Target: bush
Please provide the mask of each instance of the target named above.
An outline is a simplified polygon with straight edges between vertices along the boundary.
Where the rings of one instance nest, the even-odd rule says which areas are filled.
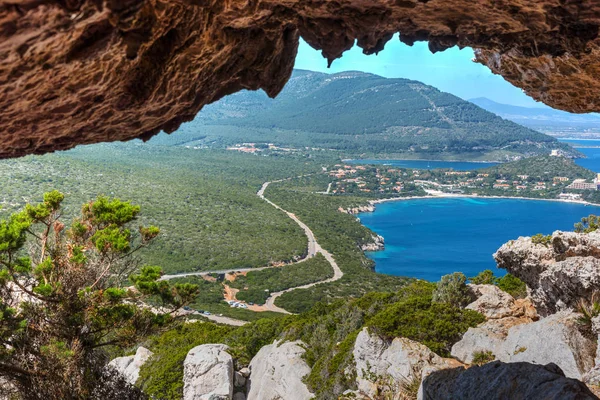
[[[533,244],[541,244],[547,247],[551,242],[552,238],[552,235],[544,235],[540,233],[536,234],[537,235],[532,236],[531,240]]]
[[[481,284],[494,284],[495,282],[495,277],[493,271],[492,271],[488,269],[481,272],[476,276],[474,277],[470,277],[469,280],[472,284],[480,285]]]
[[[494,355],[491,351],[478,351],[473,353],[472,365],[473,364],[478,365],[482,365],[490,362],[495,360],[496,357]]]
[[[432,303],[433,285],[428,293],[422,290],[418,291],[402,300],[388,306],[371,318],[366,324],[377,333],[388,338],[399,337],[405,337],[422,343],[438,354],[444,356],[449,356],[452,345],[459,340],[469,327],[474,327],[486,319],[480,314],[471,310],[464,310],[448,303]]]
[[[592,232],[597,230],[600,225],[600,217],[592,214],[591,213],[588,217],[581,218],[581,222],[574,224],[575,232],[582,233],[587,233]]]
[[[524,298],[527,296],[527,288],[525,283],[518,278],[511,274],[506,274],[505,276],[496,279],[496,285],[502,290],[508,293],[517,299]]]
[[[444,275],[438,283],[435,290],[434,290],[432,299],[434,303],[445,303],[457,307],[464,307],[472,301],[472,296],[466,284],[466,278],[464,274],[457,272],[452,274]]]

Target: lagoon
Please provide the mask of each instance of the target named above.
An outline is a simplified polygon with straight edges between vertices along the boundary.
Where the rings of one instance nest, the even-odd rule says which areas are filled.
[[[600,207],[560,202],[532,200],[468,198],[434,198],[396,201],[378,204],[375,212],[358,214],[362,223],[385,238],[385,250],[366,254],[376,262],[376,271],[385,274],[414,277],[437,282],[442,275],[459,271],[470,277],[485,269],[491,269],[498,275],[504,275],[505,271],[496,268],[492,255],[501,245],[510,240],[539,233],[549,234],[556,230],[572,230],[575,222],[592,213],[600,214]]]

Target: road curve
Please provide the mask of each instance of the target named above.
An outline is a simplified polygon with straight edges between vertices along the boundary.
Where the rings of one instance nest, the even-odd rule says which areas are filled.
[[[298,264],[311,258],[318,254],[322,254],[330,264],[334,272],[333,277],[320,281],[272,293],[265,303],[265,308],[269,311],[277,312],[287,314],[292,314],[284,309],[276,306],[274,303],[277,298],[286,293],[299,289],[306,289],[321,284],[337,281],[343,277],[343,273],[330,253],[319,245],[311,229],[292,213],[285,210],[265,197],[264,192],[271,183],[281,182],[293,178],[288,178],[275,181],[264,182],[257,194],[257,196],[275,208],[283,212],[303,229],[308,240],[308,247],[306,257],[292,264]],[[278,268],[277,265],[257,268],[244,268],[193,272],[167,275],[163,275],[159,280],[169,280],[177,278],[192,276],[204,276],[212,273],[223,274],[238,272],[257,271],[274,268]],[[209,316],[201,315],[216,322],[237,326],[240,326],[248,322],[231,318],[212,315]]]
[[[306,289],[321,284],[337,281],[343,277],[343,273],[330,253],[319,245],[311,229],[293,214],[285,210],[265,197],[264,194],[265,191],[271,183],[281,181],[275,181],[271,182],[265,182],[257,193],[258,197],[259,197],[274,207],[284,212],[303,229],[308,239],[308,255],[306,259],[313,257],[320,252],[330,264],[334,272],[334,276],[325,280],[287,289],[279,292],[271,293],[264,306],[270,311],[288,314],[291,313],[282,308],[278,307],[274,304],[276,299],[285,293],[299,289]]]

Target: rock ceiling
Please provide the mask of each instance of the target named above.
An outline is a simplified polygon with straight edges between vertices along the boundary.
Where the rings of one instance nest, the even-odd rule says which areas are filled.
[[[150,137],[162,130],[173,132],[182,123],[191,120],[204,105],[242,89],[263,89],[271,96],[276,96],[291,75],[300,36],[332,62],[356,42],[367,54],[378,53],[397,31],[403,43],[427,40],[431,51],[441,51],[454,45],[475,47],[477,60],[534,98],[554,107],[574,112],[600,111],[600,52],[599,47],[600,1],[593,0],[0,0],[0,157],[12,157],[70,148],[79,144]]]

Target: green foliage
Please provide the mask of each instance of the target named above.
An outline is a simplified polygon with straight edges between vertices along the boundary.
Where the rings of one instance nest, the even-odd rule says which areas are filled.
[[[168,314],[158,314],[134,305],[150,296],[162,295],[164,305],[172,311],[190,302],[197,293],[198,288],[194,285],[171,284],[157,281],[162,271],[157,267],[144,267],[139,275],[132,275],[133,290],[128,288],[127,275],[139,265],[131,253],[148,245],[148,240],[133,237],[126,225],[136,219],[140,207],[115,199],[102,198],[83,207],[83,214],[76,220],[72,229],[65,229],[65,225],[61,222],[63,195],[55,190],[44,195],[44,201],[36,205],[27,204],[23,210],[0,222],[0,343],[0,378],[14,385],[25,399],[91,398],[98,391],[111,347],[130,346],[141,338],[168,325],[174,319]],[[104,204],[98,212],[94,211],[93,204]],[[109,387],[102,383],[102,391],[109,393]],[[22,299],[17,305],[13,304],[16,298]]]
[[[473,353],[472,365],[473,364],[478,365],[480,366],[495,360],[496,357],[494,355],[491,351],[477,351]]]
[[[577,152],[553,138],[503,119],[455,96],[418,82],[404,79],[387,79],[369,74],[353,73],[352,79],[335,79],[330,75],[306,71],[294,71],[294,76],[276,99],[270,99],[262,92],[247,91],[234,94],[204,108],[202,117],[190,124],[186,140],[198,145],[225,145],[244,142],[272,143],[300,148],[307,146],[339,150],[346,155],[376,155],[380,158],[400,154],[420,158],[438,159],[452,153],[474,158],[499,152],[505,155],[549,153],[551,148],[561,148],[572,154]],[[349,73],[345,72],[338,75],[346,77]]]
[[[508,293],[518,299],[527,297],[527,288],[525,283],[518,278],[511,274],[507,274],[504,276],[496,279],[496,285],[502,290]]]
[[[486,284],[490,285],[495,283],[495,277],[493,271],[492,271],[488,269],[481,272],[476,276],[474,277],[470,277],[469,279],[470,283],[478,285],[485,284]]]
[[[317,254],[314,258],[309,259],[301,263],[283,266],[278,268],[255,271],[248,272],[246,276],[239,276],[232,282],[228,285],[240,289],[236,296],[240,300],[253,302],[259,304],[264,303],[268,297],[270,292],[278,292],[286,289],[324,280],[333,276],[333,270],[330,264],[321,254]]]
[[[469,327],[473,327],[485,320],[482,315],[471,310],[465,310],[447,303],[436,303],[432,301],[434,291],[438,289],[433,284],[429,284],[429,288],[418,294],[409,295],[403,300],[389,306],[376,314],[368,321],[368,325],[378,334],[389,337],[405,337],[423,343],[433,351],[443,356],[448,356],[452,345],[460,339],[462,335]]]
[[[180,400],[183,396],[183,362],[188,352],[193,348],[199,345],[211,343],[221,343],[223,339],[234,328],[208,323],[188,323],[180,325],[175,329],[169,331],[148,341],[146,345],[155,353],[141,368],[138,383],[149,396],[165,400]]]
[[[552,238],[552,235],[544,235],[540,233],[537,234],[531,237],[531,240],[533,244],[539,244],[543,245],[547,247],[551,242]]]
[[[525,283],[513,275],[508,273],[502,277],[495,277],[493,272],[490,270],[485,270],[473,278],[468,279],[474,284],[493,284],[499,286],[497,287],[517,299],[527,297],[527,288]]]
[[[464,274],[457,272],[454,273],[442,276],[441,280],[437,283],[436,288],[433,292],[432,297],[432,301],[435,303],[444,303],[456,307],[464,307],[473,300],[468,287],[466,284],[466,278]]]
[[[598,294],[594,293],[589,300],[587,299],[581,299],[578,303],[577,311],[581,314],[577,321],[581,327],[581,329],[587,336],[594,337],[593,333],[592,326],[593,319],[600,315],[600,301],[598,298]]]
[[[576,223],[574,227],[576,232],[581,233],[589,233],[597,230],[600,225],[600,217],[592,214],[591,213],[588,217],[581,218],[581,222]]]

